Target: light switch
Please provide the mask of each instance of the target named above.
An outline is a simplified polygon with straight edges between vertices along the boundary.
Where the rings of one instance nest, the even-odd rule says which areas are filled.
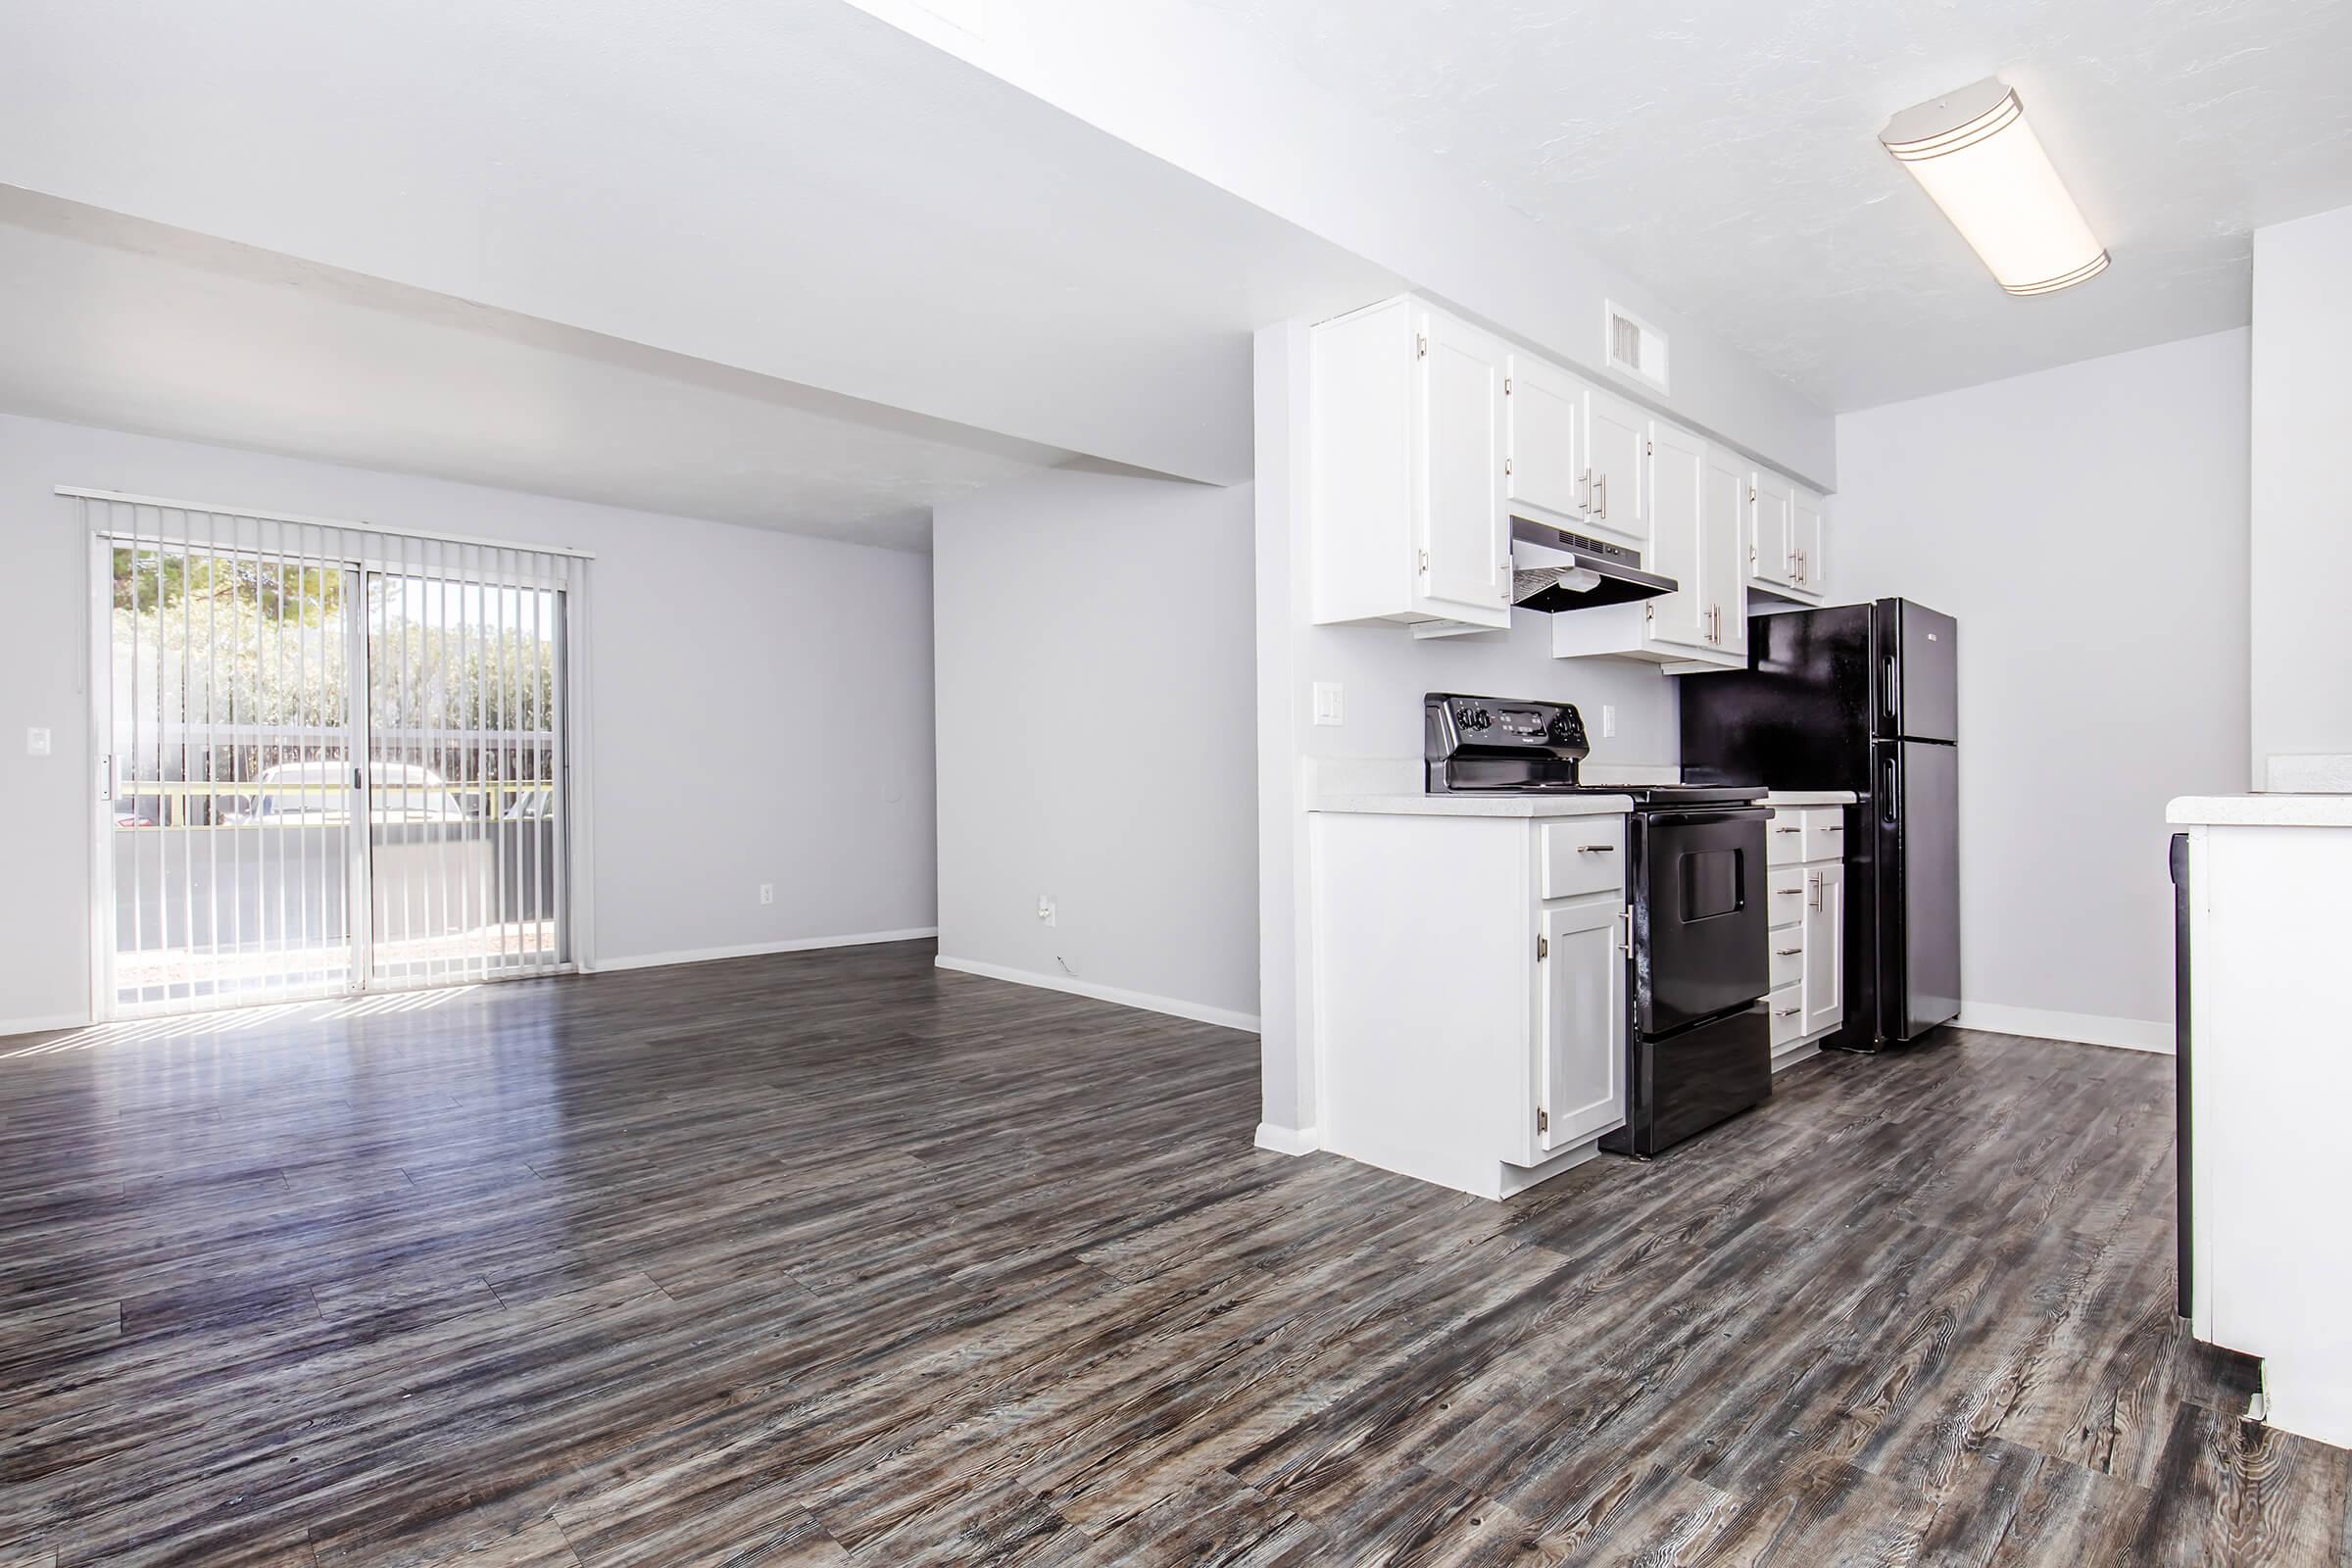
[[[47,728],[34,727],[26,731],[26,748],[28,757],[46,757],[52,755],[52,732]]]
[[[1342,725],[1344,717],[1343,688],[1340,683],[1319,681],[1312,684],[1312,724],[1320,726]]]

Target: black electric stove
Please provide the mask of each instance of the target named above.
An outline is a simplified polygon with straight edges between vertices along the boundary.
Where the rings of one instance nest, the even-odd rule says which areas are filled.
[[[1628,797],[1630,917],[1627,1126],[1601,1140],[1602,1149],[1648,1157],[1765,1100],[1771,1091],[1769,1019],[1760,1004],[1769,989],[1765,820],[1761,787],[1671,784],[1629,786],[1584,783],[1579,773],[1591,748],[1578,710],[1570,704],[1433,693],[1425,697],[1425,789],[1432,794]]]

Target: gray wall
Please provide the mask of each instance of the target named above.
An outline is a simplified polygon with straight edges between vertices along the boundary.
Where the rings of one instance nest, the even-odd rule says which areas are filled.
[[[87,713],[87,558],[74,504],[50,494],[60,483],[593,550],[591,651],[595,956],[603,965],[931,927],[934,923],[929,564],[917,555],[18,417],[0,416],[0,534],[15,588],[0,632],[0,1030],[75,1022],[87,1016],[91,800]],[[852,768],[836,767],[809,717],[847,710],[911,716],[873,729]],[[24,730],[51,728],[55,755],[27,757]],[[757,903],[760,882],[776,884],[775,905]]]
[[[2272,754],[2352,756],[2352,638],[2344,633],[2345,583],[2352,580],[2352,492],[2344,478],[2343,447],[2352,419],[2352,207],[2255,231],[2252,349],[2251,750],[2254,787],[2262,787]]]
[[[1250,485],[1220,488],[1063,468],[939,507],[933,528],[938,713],[940,950],[943,959],[984,965],[1252,1027],[1257,994]],[[1035,913],[1041,894],[1058,902],[1057,924],[1048,928]]]
[[[1839,417],[1835,545],[1839,598],[1900,594],[1959,617],[1964,1022],[2167,1049],[2170,1044],[2172,921],[2164,808],[2175,795],[2240,792],[2247,784],[2247,332],[2237,329]]]

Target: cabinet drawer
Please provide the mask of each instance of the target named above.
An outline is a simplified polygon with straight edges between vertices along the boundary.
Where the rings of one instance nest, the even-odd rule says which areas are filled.
[[[1769,925],[1775,929],[1799,924],[1804,916],[1807,901],[1808,874],[1800,864],[1771,869],[1767,879],[1767,898],[1769,902]]]
[[[1835,807],[1806,808],[1802,813],[1802,833],[1799,840],[1803,850],[1802,858],[1807,861],[1842,859],[1844,853],[1843,808]]]
[[[1801,986],[1792,984],[1773,990],[1764,1001],[1769,1016],[1771,1046],[1777,1048],[1798,1038],[1804,1033]]]
[[[1772,934],[1769,943],[1769,986],[1775,990],[1801,984],[1804,967],[1804,948],[1801,925],[1796,928]]]
[[[1622,889],[1624,874],[1624,817],[1616,815],[1602,815],[1541,823],[1542,898],[1547,901],[1611,892]]]
[[[1801,862],[1805,858],[1806,827],[1804,810],[1788,808],[1777,808],[1766,822],[1767,865],[1775,867]]]

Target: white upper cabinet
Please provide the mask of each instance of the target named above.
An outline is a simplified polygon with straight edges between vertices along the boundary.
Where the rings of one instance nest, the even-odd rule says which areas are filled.
[[[1654,428],[1649,490],[1652,504],[1652,548],[1643,561],[1646,569],[1673,578],[1681,585],[1679,591],[1642,602],[1647,639],[1682,650],[1711,647],[1709,609],[1703,578],[1706,552],[1701,514],[1702,488],[1709,451],[1706,442],[1677,427],[1659,421]]]
[[[1480,613],[1453,617],[1472,621],[1498,610],[1498,624],[1507,624],[1510,578],[1509,519],[1504,496],[1503,387],[1506,355],[1497,339],[1431,311],[1424,316],[1418,428],[1422,443],[1423,593],[1432,602]]]
[[[1563,612],[1552,616],[1554,657],[1630,656],[1660,662],[1675,674],[1745,666],[1747,655],[1745,585],[1749,468],[1742,459],[1664,420],[1648,421],[1637,479],[1648,511],[1650,548],[1644,555],[1644,567],[1676,580],[1678,591],[1638,602]]]
[[[1793,600],[1819,601],[1822,508],[1818,497],[1645,412],[1628,400],[1410,296],[1398,296],[1309,328],[1308,459],[1311,617],[1315,623],[1415,623],[1425,635],[1510,625],[1513,515],[1640,551],[1644,567],[1675,578],[1681,591],[1655,600],[1562,612],[1551,618],[1558,656],[1616,655],[1658,660],[1673,673],[1744,664],[1747,588]]]
[[[1747,550],[1742,484],[1745,476],[1736,456],[1710,445],[1703,476],[1701,501],[1703,557],[1701,575],[1713,651],[1724,663],[1743,668],[1747,657],[1746,595],[1742,573]]]
[[[1316,623],[1442,621],[1492,627],[1508,626],[1511,576],[1503,420],[1505,352],[1498,339],[1402,296],[1310,328],[1309,447],[1311,614]]]
[[[1757,469],[1749,476],[1750,535],[1750,573],[1758,583],[1780,588],[1793,583],[1794,564],[1792,536],[1794,490],[1790,482],[1768,470]]]
[[[1817,599],[1822,596],[1826,579],[1822,567],[1824,507],[1821,497],[1799,486],[1793,491],[1790,537],[1792,562],[1791,586],[1800,595]]]
[[[1821,600],[1824,580],[1820,569],[1824,510],[1820,496],[1768,469],[1755,469],[1749,478],[1749,582],[1781,598],[1811,602]]]
[[[1588,463],[1591,474],[1585,531],[1647,549],[1651,533],[1644,461],[1651,419],[1639,408],[1599,388],[1587,389]]]
[[[1586,461],[1586,385],[1547,362],[1515,352],[1506,360],[1507,452],[1506,489],[1513,513],[1555,525],[1580,529],[1585,525],[1586,496],[1590,476]]]

